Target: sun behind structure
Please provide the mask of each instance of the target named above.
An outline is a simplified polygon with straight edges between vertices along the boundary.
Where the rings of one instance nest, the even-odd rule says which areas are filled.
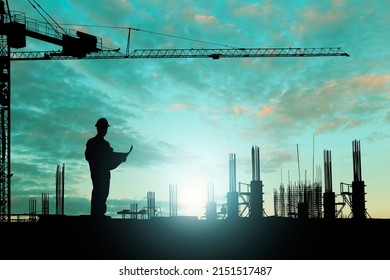
[[[197,180],[194,180],[189,182],[178,188],[178,215],[187,216],[197,216],[200,218],[204,215],[205,211],[205,207],[207,200],[207,189],[204,183],[202,183]]]

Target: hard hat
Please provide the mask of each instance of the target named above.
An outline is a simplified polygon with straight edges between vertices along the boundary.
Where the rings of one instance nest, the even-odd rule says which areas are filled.
[[[110,125],[109,126],[108,122],[106,118],[101,118],[96,122],[95,127],[109,127]]]

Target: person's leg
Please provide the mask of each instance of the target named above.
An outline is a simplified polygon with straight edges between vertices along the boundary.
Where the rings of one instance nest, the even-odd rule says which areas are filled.
[[[97,176],[93,176],[92,179],[93,184],[93,188],[91,198],[91,215],[96,216],[102,216],[105,214],[106,210],[106,200],[108,196],[109,188],[109,176]]]
[[[104,178],[102,185],[102,190],[101,194],[102,204],[101,210],[104,216],[105,212],[106,214],[107,208],[107,204],[106,204],[109,193],[110,180],[110,176],[108,176]]]

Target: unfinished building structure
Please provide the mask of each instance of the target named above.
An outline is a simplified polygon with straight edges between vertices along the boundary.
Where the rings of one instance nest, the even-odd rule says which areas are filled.
[[[314,182],[310,183],[305,180],[305,183],[297,182],[293,183],[289,181],[287,187],[281,182],[279,189],[274,189],[274,215],[277,217],[308,218],[322,218],[322,186],[320,174],[320,169],[317,165],[316,172],[316,178]]]
[[[323,207],[323,217],[326,219],[333,219],[343,217],[342,212],[346,205],[350,206],[351,212],[346,217],[356,219],[364,219],[370,216],[367,211],[365,205],[365,183],[362,178],[361,163],[361,154],[360,141],[354,140],[352,144],[353,174],[353,179],[352,183],[340,183],[340,195],[342,199],[341,203],[336,201],[337,196],[333,190],[332,175],[332,168],[331,151],[324,149],[324,172],[325,190],[323,194],[320,179],[311,184],[303,184],[295,183],[293,186],[290,182],[287,189],[281,184],[279,190],[274,189],[274,208],[275,216],[282,217],[297,217],[322,218],[322,205]],[[307,214],[305,208],[307,203]],[[341,206],[338,210],[336,206]]]
[[[349,206],[351,211],[348,217],[359,220],[364,218],[370,217],[365,206],[366,201],[365,198],[365,183],[362,179],[361,162],[361,154],[360,141],[355,139],[352,143],[352,149],[353,171],[353,180],[351,184],[342,182],[340,184],[340,195],[342,196],[343,202],[338,204],[343,204],[339,211],[338,209],[337,215],[340,215],[342,210],[346,204]]]
[[[264,202],[263,197],[263,183],[260,179],[260,152],[258,146],[252,146],[251,151],[251,156],[252,178],[250,184],[241,182],[238,182],[238,189],[237,191],[236,168],[236,155],[233,153],[229,154],[229,191],[227,194],[227,219],[235,219],[239,217],[262,218],[265,214],[263,206]]]

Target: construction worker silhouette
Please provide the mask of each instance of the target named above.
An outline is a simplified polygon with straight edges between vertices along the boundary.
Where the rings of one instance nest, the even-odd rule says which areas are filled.
[[[95,137],[89,139],[86,144],[85,158],[89,163],[90,170],[93,187],[91,198],[91,216],[100,217],[104,217],[107,209],[106,202],[109,194],[110,184],[110,178],[111,176],[110,171],[118,167],[121,163],[126,161],[129,154],[133,148],[132,144],[130,150],[126,153],[120,153],[114,152],[109,143],[104,138],[107,133],[108,127],[110,126],[106,118],[100,118],[95,124],[97,131],[97,133]]]

